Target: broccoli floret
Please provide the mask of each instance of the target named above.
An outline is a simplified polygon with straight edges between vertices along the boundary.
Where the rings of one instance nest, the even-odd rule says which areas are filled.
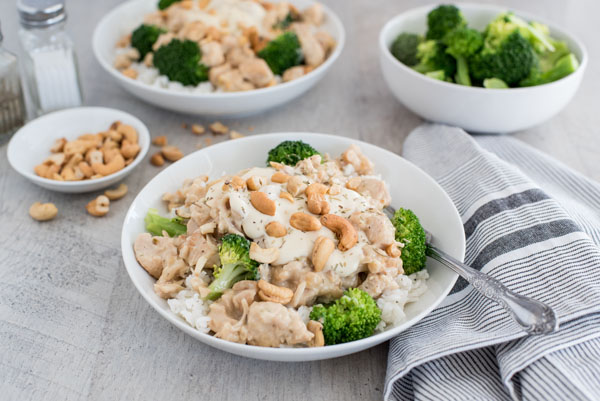
[[[482,51],[478,53],[470,60],[469,69],[473,78],[481,82],[487,78],[497,78],[503,80],[508,86],[514,86],[529,75],[531,71],[536,65],[538,61],[531,44],[517,31],[513,31],[500,42],[493,41],[489,43],[486,37],[486,42]]]
[[[576,71],[579,66],[579,63],[575,55],[571,53],[559,59],[556,63],[554,67],[547,71],[542,73],[540,79],[540,84],[550,83],[560,79]]]
[[[301,141],[284,141],[269,151],[267,162],[267,166],[271,162],[275,162],[285,164],[291,166],[295,166],[300,161],[320,153],[310,145]]]
[[[177,2],[183,1],[181,0],[159,0],[158,4],[158,8],[161,10],[163,10],[167,8],[173,4]]]
[[[243,280],[259,280],[258,263],[250,258],[249,253],[250,244],[248,240],[240,235],[232,234],[228,234],[223,237],[219,250],[220,266],[214,268],[214,280],[208,287],[211,292],[207,295],[207,299],[214,300],[218,299],[226,289],[230,288],[237,282]]]
[[[139,60],[142,60],[146,55],[148,53],[152,51],[152,47],[160,35],[166,31],[161,28],[154,25],[150,25],[142,24],[132,32],[131,41],[131,45],[138,50],[140,55]]]
[[[417,71],[424,74],[428,72],[443,70],[446,77],[453,77],[456,72],[456,60],[446,52],[446,46],[441,42],[432,40],[428,40],[419,44],[417,48],[417,57],[420,61],[416,66],[412,67]]]
[[[261,50],[257,54],[260,58],[264,59],[274,74],[281,75],[286,69],[300,64],[303,59],[300,43],[296,34],[292,32],[286,32],[281,34],[271,41]]]
[[[349,342],[361,339],[372,335],[381,318],[381,311],[378,307],[374,299],[367,293],[357,288],[353,288],[345,291],[342,297],[329,306],[318,305],[313,308],[310,314],[310,319],[320,321],[323,325],[323,333],[326,345],[331,345]]]
[[[149,209],[144,220],[146,230],[153,235],[158,236],[162,236],[163,231],[166,231],[170,237],[178,236],[186,233],[188,228],[181,217],[169,218],[163,217],[159,215],[157,209]]]
[[[427,17],[427,21],[428,29],[426,35],[426,39],[440,40],[443,39],[446,34],[453,30],[467,25],[466,21],[458,8],[453,5],[440,5],[429,13]]]
[[[554,47],[549,38],[545,32],[548,32],[547,28],[541,24],[537,23],[533,25],[527,23],[527,22],[511,13],[502,13],[489,23],[485,31],[486,41],[495,47],[508,36],[514,32],[517,31],[528,41],[536,51],[541,52],[548,50],[554,52]]]
[[[483,85],[485,88],[494,89],[504,89],[509,88],[507,84],[503,81],[501,79],[495,78],[488,78],[483,81]]]
[[[169,44],[159,47],[154,54],[153,62],[155,67],[159,70],[160,74],[165,75],[172,81],[176,81],[186,85],[197,86],[200,82],[208,80],[208,67],[201,63],[201,52],[197,43],[190,40],[185,40],[173,39]]]
[[[401,250],[401,258],[403,262],[403,268],[406,275],[412,274],[423,269],[426,263],[426,235],[424,230],[420,223],[418,218],[411,210],[400,208],[395,213],[392,222],[396,229],[395,238],[397,242],[401,242],[405,245]]]
[[[468,62],[467,60],[479,51],[483,45],[483,36],[479,31],[465,27],[461,27],[451,31],[444,37],[443,42],[447,47],[446,52],[453,56],[456,60],[457,64],[457,73],[455,78],[455,82],[462,85],[471,86],[471,80],[469,75]]]
[[[390,51],[394,57],[404,64],[410,67],[418,64],[419,60],[417,57],[417,47],[423,40],[422,36],[416,34],[406,33],[401,33],[394,41],[391,46]]]
[[[431,78],[443,81],[449,82],[453,82],[451,78],[446,76],[445,72],[442,70],[438,70],[436,71],[426,72],[425,75]]]

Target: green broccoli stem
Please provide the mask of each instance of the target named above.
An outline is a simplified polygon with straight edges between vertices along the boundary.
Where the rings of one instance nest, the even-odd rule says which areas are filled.
[[[442,81],[446,81],[446,75],[444,70],[436,70],[438,71],[433,71],[427,72],[423,75],[429,76],[428,77]]]
[[[520,18],[514,15],[510,15],[508,18],[510,22],[514,23],[516,25],[525,29],[539,41],[548,51],[553,52],[555,51],[555,48],[551,42],[547,39],[545,35],[536,28],[532,26],[528,23]]]
[[[510,87],[502,80],[498,78],[488,78],[483,81],[483,85],[485,88],[492,89],[506,89]]]
[[[562,78],[576,71],[580,64],[574,54],[571,53],[565,56],[564,56],[557,61],[553,68],[546,72],[542,74],[541,79],[541,83],[548,83],[553,82]]]
[[[218,269],[218,275],[208,287],[211,291],[207,297],[207,299],[214,301],[220,297],[226,289],[231,288],[236,283],[244,278],[244,274],[247,272],[242,265],[236,264],[227,264]]]
[[[472,86],[471,80],[469,74],[468,64],[466,58],[463,56],[456,57],[457,63],[457,72],[455,76],[455,83],[466,86]]]

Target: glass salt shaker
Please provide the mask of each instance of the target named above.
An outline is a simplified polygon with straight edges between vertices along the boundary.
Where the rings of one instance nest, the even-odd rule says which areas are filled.
[[[25,54],[25,64],[26,86],[36,116],[60,109],[79,106],[82,102],[82,97],[76,60],[73,43],[65,30],[66,13],[63,0],[18,0],[17,5],[20,18],[21,28],[19,32],[22,46]]]
[[[25,122],[26,112],[16,56],[4,48],[2,44],[3,37],[0,29],[0,145],[4,144],[16,130],[22,126]]]

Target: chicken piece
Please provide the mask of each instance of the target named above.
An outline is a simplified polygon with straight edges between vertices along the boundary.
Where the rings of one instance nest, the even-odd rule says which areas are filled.
[[[362,264],[366,264],[370,273],[385,273],[394,277],[403,273],[402,260],[398,257],[391,257],[383,250],[370,245],[365,245],[363,248],[363,258],[361,261]]]
[[[316,3],[302,11],[302,18],[304,22],[317,26],[322,25],[324,18],[324,14],[322,4]]]
[[[292,289],[295,293],[291,304],[295,307],[303,305],[313,305],[318,297],[326,300],[339,298],[343,294],[343,290],[340,277],[331,270],[318,272],[314,272],[312,268],[305,262],[293,261],[283,266],[271,267],[271,282],[276,285],[286,287]]]
[[[353,144],[341,155],[340,163],[342,168],[351,165],[356,173],[360,175],[368,175],[373,173],[374,167],[373,163],[364,155],[358,146]]]
[[[181,29],[178,33],[178,37],[181,39],[185,39],[197,42],[200,42],[206,35],[207,29],[205,25],[200,21],[190,21],[192,22],[185,23]]]
[[[202,63],[209,67],[217,66],[223,64],[225,60],[225,57],[221,45],[215,41],[204,43],[201,45],[202,55]]]
[[[244,280],[237,283],[230,289],[225,291],[219,300],[210,305],[209,318],[210,316],[209,328],[215,332],[215,336],[230,341],[242,343],[246,343],[245,324],[249,306],[255,302],[257,294],[257,281]]]
[[[228,63],[224,63],[224,64],[214,67],[209,70],[209,79],[211,83],[215,86],[218,86],[218,81],[220,76],[225,73],[231,71],[232,69],[231,65]]]
[[[177,4],[168,8],[162,11],[166,17],[166,26],[169,31],[177,33],[187,24],[193,21],[195,17],[193,13],[191,13],[187,10],[182,7],[177,6]]]
[[[273,82],[274,76],[271,70],[268,65],[263,59],[255,58],[249,59],[243,61],[239,66],[239,70],[244,79],[252,83],[257,87],[264,87]]]
[[[319,31],[314,34],[315,37],[321,45],[324,50],[326,54],[328,54],[335,48],[336,42],[334,38],[328,33],[324,31]]]
[[[160,277],[163,271],[164,263],[168,258],[177,256],[177,248],[172,238],[164,237],[153,237],[148,233],[143,233],[138,235],[134,244],[134,252],[137,260],[150,275],[156,279]]]
[[[154,25],[162,28],[166,28],[166,24],[164,16],[162,12],[163,11],[158,10],[151,13],[145,15],[143,19],[143,23],[147,25]]]
[[[359,230],[362,230],[366,235],[370,243],[374,246],[382,248],[390,244],[395,243],[395,229],[388,217],[381,213],[367,212],[354,212],[350,218],[350,222]]]
[[[207,265],[211,266],[218,263],[218,250],[216,244],[205,236],[198,232],[194,232],[186,237],[185,240],[179,249],[179,256],[185,260],[189,266],[195,266],[200,258],[205,258]]]
[[[174,298],[180,291],[184,289],[183,285],[183,280],[180,280],[176,282],[163,282],[157,281],[154,285],[154,290],[157,295],[164,299]]]
[[[279,2],[277,3],[271,3],[271,7],[267,11],[263,19],[262,24],[265,29],[263,30],[268,32],[268,31],[272,30],[274,25],[281,21],[285,19],[290,11],[290,7],[289,3],[285,2]]]
[[[195,232],[198,228],[207,223],[211,222],[211,211],[210,207],[203,203],[198,203],[190,206],[191,217],[188,223],[187,228],[187,232]]]
[[[239,45],[239,41],[238,38],[232,35],[226,35],[221,38],[221,45],[224,53],[227,54],[230,50]]]
[[[166,32],[166,33],[161,34],[153,45],[152,47],[153,51],[157,50],[162,46],[169,44],[174,38],[175,40],[175,36],[174,34],[170,32]]]
[[[358,187],[356,191],[365,196],[367,196],[374,200],[379,206],[382,209],[390,204],[391,198],[387,186],[384,181],[380,180],[376,178],[366,177],[368,178],[362,178]]]
[[[237,67],[243,62],[249,59],[255,58],[254,52],[250,48],[249,46],[245,46],[241,47],[237,46],[228,51],[226,55],[227,60],[232,67]]]
[[[286,69],[282,75],[282,78],[283,82],[288,82],[301,77],[305,75],[305,71],[304,66],[296,66]]]
[[[247,320],[247,340],[248,344],[261,346],[278,347],[283,344],[288,345],[293,345],[305,343],[311,340],[315,336],[307,328],[298,312],[292,309],[289,309],[279,303],[269,302],[255,302],[250,305]]]
[[[297,34],[305,60],[305,64],[312,67],[316,67],[324,62],[325,56],[325,51],[313,34],[309,25],[301,23],[295,23],[291,25],[292,30]]]
[[[375,299],[381,296],[382,293],[387,290],[393,290],[399,288],[397,283],[394,278],[386,274],[376,274],[370,273],[365,280],[358,288],[366,292]]]
[[[254,89],[254,85],[249,82],[245,81],[241,73],[238,69],[234,69],[226,72],[220,75],[217,80],[217,86],[227,92],[242,91],[250,90]]]

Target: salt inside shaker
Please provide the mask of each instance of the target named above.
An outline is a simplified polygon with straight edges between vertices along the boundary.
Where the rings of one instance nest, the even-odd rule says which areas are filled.
[[[17,62],[17,57],[2,46],[3,35],[0,29],[0,145],[7,141],[12,134],[20,127],[24,124],[26,113]]]
[[[73,43],[65,30],[66,13],[63,0],[18,0],[17,6],[20,18],[21,28],[19,32],[22,46],[25,54],[24,64],[25,68],[27,90],[36,116],[55,110],[82,105],[82,97]]]

